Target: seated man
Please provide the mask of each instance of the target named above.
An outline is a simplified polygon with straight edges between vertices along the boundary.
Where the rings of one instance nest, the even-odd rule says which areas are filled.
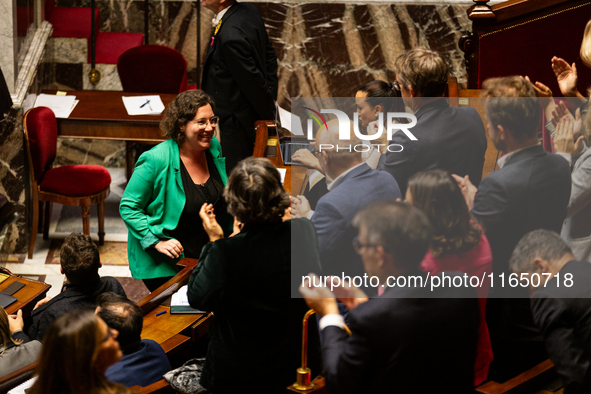
[[[327,275],[363,275],[364,271],[360,258],[353,249],[352,242],[357,233],[352,224],[353,217],[366,205],[375,201],[394,200],[401,197],[400,191],[394,178],[385,173],[372,169],[362,161],[361,153],[353,148],[362,142],[353,134],[353,123],[351,123],[351,140],[339,140],[339,121],[333,120],[327,123],[328,129],[323,128],[318,132],[316,142],[319,149],[318,159],[320,164],[332,181],[327,187],[329,192],[320,198],[315,211],[311,211],[308,201],[302,196],[293,199],[292,210],[297,217],[310,217],[318,236],[318,245],[323,273]]]
[[[122,384],[128,387],[136,385],[144,387],[162,379],[164,374],[169,372],[172,368],[165,352],[157,342],[149,339],[141,339],[141,335],[143,323],[143,313],[137,304],[117,294],[108,292],[98,296],[96,314],[106,322],[108,326],[120,332],[117,338],[124,356],[118,362],[107,369],[104,376],[110,381]]]
[[[513,253],[510,262],[513,271],[528,278],[532,294],[531,306],[535,323],[542,332],[547,351],[565,385],[565,393],[591,393],[591,286],[591,264],[586,261],[576,261],[570,248],[556,233],[546,230],[537,230],[529,233],[520,240]]]
[[[38,303],[26,323],[28,335],[32,339],[42,340],[47,329],[52,322],[59,317],[73,310],[96,308],[96,297],[105,292],[113,292],[125,297],[125,292],[122,286],[114,277],[100,277],[98,271],[101,265],[98,248],[89,236],[74,232],[65,239],[60,251],[61,273],[65,275],[66,282],[63,291],[53,298],[47,297]]]
[[[321,318],[319,324],[322,331],[322,347],[327,389],[337,393],[426,393],[446,391],[458,393],[472,393],[479,318],[478,301],[473,288],[446,286],[431,292],[429,287],[420,287],[420,282],[428,276],[418,268],[429,247],[432,234],[428,220],[422,212],[410,205],[397,202],[374,202],[356,214],[354,223],[360,229],[356,245],[368,276],[379,278],[379,285],[387,288],[381,297],[367,300],[359,289],[355,290],[340,288],[342,299],[350,309],[349,317],[351,336],[347,335],[344,324],[333,295],[326,287],[301,287],[300,291],[309,305]],[[445,273],[451,277],[454,273]]]
[[[449,72],[446,62],[437,52],[421,48],[415,48],[400,55],[395,63],[396,81],[406,105],[415,112],[417,124],[409,130],[416,137],[416,141],[410,140],[406,134],[397,131],[392,137],[391,144],[395,148],[381,156],[377,169],[391,173],[397,181],[403,196],[406,190],[408,179],[414,174],[424,170],[436,168],[443,169],[453,174],[468,175],[474,184],[478,185],[481,179],[485,153],[487,148],[487,140],[483,123],[476,110],[468,107],[450,107],[444,96]],[[398,151],[397,145],[401,145],[404,150]]]

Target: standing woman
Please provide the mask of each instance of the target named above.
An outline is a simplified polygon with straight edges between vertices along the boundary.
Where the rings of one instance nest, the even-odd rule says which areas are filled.
[[[437,275],[442,272],[457,271],[481,278],[486,273],[490,273],[492,269],[492,254],[488,240],[478,225],[471,219],[469,211],[462,193],[457,183],[447,171],[436,169],[418,173],[411,177],[408,184],[405,201],[420,209],[426,214],[433,229],[433,237],[431,246],[420,265],[422,270],[428,272],[432,275]],[[493,357],[489,333],[485,318],[486,299],[488,294],[489,283],[487,278],[483,285],[477,289],[481,314],[475,370],[475,377],[474,386],[478,385],[486,379]]]
[[[130,392],[127,388],[116,383],[109,382],[104,375],[107,368],[115,363],[121,358],[122,354],[117,338],[118,334],[117,330],[110,329],[105,322],[89,310],[84,312],[74,311],[62,316],[53,322],[49,328],[45,337],[37,370],[37,379],[33,386],[28,390],[26,394],[126,394]]]
[[[134,278],[142,279],[149,290],[153,291],[177,273],[176,263],[184,257],[199,258],[202,246],[209,241],[199,218],[199,209],[204,203],[213,204],[223,229],[231,230],[233,220],[226,212],[223,191],[227,178],[220,144],[213,134],[219,119],[213,113],[214,104],[213,99],[202,91],[190,90],[179,94],[169,105],[160,126],[163,133],[169,139],[141,155],[121,200],[120,213],[129,230],[128,243],[128,256],[130,269]]]

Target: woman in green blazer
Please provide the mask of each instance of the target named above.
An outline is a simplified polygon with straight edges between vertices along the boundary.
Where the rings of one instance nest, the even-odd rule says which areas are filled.
[[[128,257],[130,269],[134,278],[142,279],[151,292],[177,273],[176,262],[185,257],[199,258],[201,247],[209,241],[199,218],[199,210],[204,203],[213,204],[216,214],[222,216],[222,228],[231,229],[233,219],[226,213],[223,192],[226,181],[225,160],[222,156],[220,143],[213,135],[218,119],[213,112],[213,99],[202,91],[193,90],[180,93],[169,105],[160,126],[165,136],[171,138],[141,155],[121,200],[120,213],[128,228]]]

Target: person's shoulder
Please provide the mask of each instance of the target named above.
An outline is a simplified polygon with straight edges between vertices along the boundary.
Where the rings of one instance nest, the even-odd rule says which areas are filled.
[[[156,165],[164,163],[164,164],[168,164],[170,161],[170,159],[174,152],[173,149],[179,147],[173,139],[169,139],[156,145],[149,150],[141,154],[138,160],[137,167],[147,162]]]

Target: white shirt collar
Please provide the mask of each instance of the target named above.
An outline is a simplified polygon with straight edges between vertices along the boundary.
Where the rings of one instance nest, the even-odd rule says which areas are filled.
[[[336,187],[344,177],[347,174],[356,168],[364,164],[363,162],[350,168],[342,173],[336,178],[329,183],[328,182],[329,178],[327,175],[327,187],[328,191],[330,191]]]
[[[212,20],[212,26],[215,28],[220,20],[221,20],[223,16],[228,10],[232,5],[228,6],[230,7],[225,8],[217,14],[216,14]]]
[[[525,149],[532,148],[530,147],[535,146],[539,144],[537,143],[534,145],[530,146],[507,153],[496,161],[499,169],[503,168],[506,164],[509,159],[515,154]]]

